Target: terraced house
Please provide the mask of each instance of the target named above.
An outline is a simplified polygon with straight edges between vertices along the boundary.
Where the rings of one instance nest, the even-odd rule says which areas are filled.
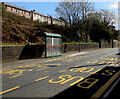
[[[33,21],[46,22],[44,23],[52,24],[51,19],[51,17],[47,16],[37,12],[34,11],[36,10],[32,10],[31,13],[32,13],[32,17]]]
[[[22,16],[26,18],[32,19],[34,21],[38,21],[43,23],[54,24],[60,25],[64,26],[65,24],[62,20],[54,18],[50,17],[52,16],[47,16],[43,14],[36,12],[34,11],[36,10],[29,11],[21,7],[13,5],[14,4],[10,4],[6,2],[2,2],[2,3],[6,9],[6,11],[13,13],[17,15]]]
[[[1,3],[5,5],[4,6],[6,9],[6,11],[11,12],[15,14],[21,16],[25,16],[23,17],[27,18],[31,19],[31,12],[25,9],[18,6],[15,6],[15,5],[4,2]]]

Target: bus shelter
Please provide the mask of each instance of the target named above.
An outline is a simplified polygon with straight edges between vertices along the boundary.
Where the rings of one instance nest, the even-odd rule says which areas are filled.
[[[61,56],[62,50],[61,41],[62,43],[62,36],[58,34],[52,33],[50,33],[44,32],[45,36],[45,40],[46,48],[45,53],[45,57],[52,57],[57,56]]]

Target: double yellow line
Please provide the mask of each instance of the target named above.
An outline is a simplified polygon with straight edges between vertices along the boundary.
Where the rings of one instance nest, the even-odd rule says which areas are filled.
[[[120,70],[108,80],[107,83],[105,83],[93,96],[89,99],[97,99],[101,97],[102,95],[106,90],[112,83],[114,80],[115,82],[115,78],[116,80],[120,75]]]

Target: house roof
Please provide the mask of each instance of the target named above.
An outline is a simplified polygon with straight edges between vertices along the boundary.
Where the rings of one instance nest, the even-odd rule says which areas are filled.
[[[33,13],[38,14],[42,16],[46,16],[46,15],[36,12]]]
[[[53,18],[55,20],[63,22],[61,19]]]
[[[2,2],[2,4],[12,7],[19,9],[24,10],[28,12],[31,12],[19,6],[16,6],[12,4],[10,4],[6,2]]]

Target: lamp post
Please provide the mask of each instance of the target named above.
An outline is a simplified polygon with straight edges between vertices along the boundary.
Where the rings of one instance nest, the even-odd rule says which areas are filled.
[[[77,35],[79,36],[79,53],[80,51],[80,36],[81,36],[79,31],[77,31]]]
[[[112,48],[114,48],[114,36],[112,36]],[[114,27],[112,23],[112,31],[114,34],[115,30],[115,25]]]

